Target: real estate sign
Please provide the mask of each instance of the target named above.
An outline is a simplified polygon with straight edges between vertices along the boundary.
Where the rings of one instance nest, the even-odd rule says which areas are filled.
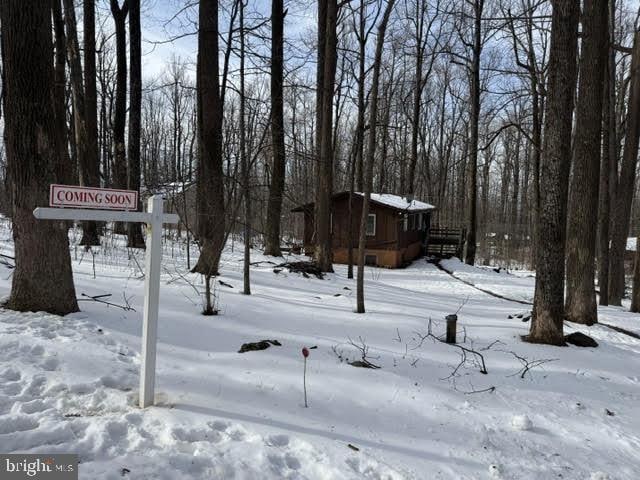
[[[52,207],[62,207],[85,208],[107,210],[119,210],[132,211],[137,210],[138,204],[138,191],[86,187],[52,184],[50,187],[50,201],[49,205]]]
[[[147,212],[121,210],[136,210],[138,201],[138,192],[132,191],[59,185],[50,185],[50,205],[58,208],[39,207],[34,210],[34,215],[37,219],[48,220],[102,221],[139,222],[147,224],[147,235],[144,312],[143,317],[139,406],[144,408],[154,403],[156,352],[160,277],[162,254],[162,227],[164,223],[178,223],[179,217],[175,214],[164,213],[162,195],[154,195],[148,199]]]

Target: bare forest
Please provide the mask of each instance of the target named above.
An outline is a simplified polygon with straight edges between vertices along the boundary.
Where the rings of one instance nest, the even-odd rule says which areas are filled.
[[[208,290],[204,313],[216,313],[210,282],[220,274],[220,254],[229,238],[242,239],[245,250],[244,293],[251,294],[250,249],[276,257],[301,246],[304,219],[290,210],[313,201],[313,265],[321,272],[332,272],[332,194],[350,192],[349,217],[354,193],[362,193],[364,202],[350,234],[349,273],[358,270],[358,312],[365,312],[364,274],[367,215],[371,194],[389,193],[435,205],[430,227],[459,229],[464,238],[463,262],[536,272],[535,304],[528,341],[562,345],[564,319],[589,325],[597,322],[597,303],[616,305],[631,297],[631,310],[640,312],[640,262],[627,251],[627,239],[640,234],[636,173],[640,127],[640,21],[636,3],[612,0],[320,0],[313,4],[291,1],[199,0],[51,0],[27,8],[21,0],[1,0],[2,92],[1,123],[5,140],[0,147],[1,209],[12,220],[17,253],[10,308],[68,313],[77,309],[68,258],[50,253],[52,242],[64,251],[66,224],[37,225],[29,212],[45,202],[49,183],[118,188],[173,196],[181,221],[177,232],[199,248],[199,257],[189,260],[189,269],[204,276]],[[115,224],[113,230],[126,236],[128,248],[145,248],[145,239],[140,224]],[[95,222],[82,223],[84,247],[99,245],[106,226]],[[31,279],[55,268],[57,289],[45,281],[36,289]]]

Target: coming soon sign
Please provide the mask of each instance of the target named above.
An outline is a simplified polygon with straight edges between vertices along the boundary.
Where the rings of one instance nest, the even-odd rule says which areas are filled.
[[[50,207],[69,207],[108,210],[128,210],[133,211],[137,210],[138,204],[138,192],[136,191],[75,186],[52,184],[50,187]]]

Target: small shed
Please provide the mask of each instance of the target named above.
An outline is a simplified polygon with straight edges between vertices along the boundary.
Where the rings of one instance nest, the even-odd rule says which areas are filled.
[[[180,229],[184,229],[193,233],[197,232],[197,221],[196,186],[195,182],[174,182],[159,185],[152,188],[142,189],[140,194],[143,204],[151,196],[157,194],[163,195],[165,202],[165,211],[169,213],[174,213],[178,214],[180,218],[180,222],[176,228]]]
[[[369,265],[397,268],[406,265],[415,259],[424,255],[430,225],[431,213],[436,207],[427,203],[401,196],[383,193],[371,193],[366,235],[365,263]],[[334,263],[348,264],[349,241],[354,249],[358,249],[358,237],[364,194],[359,192],[353,192],[351,228],[352,238],[349,238],[349,192],[343,192],[332,195],[331,212],[331,229]],[[292,212],[304,213],[304,250],[307,255],[312,255],[314,250],[314,202],[292,208]]]

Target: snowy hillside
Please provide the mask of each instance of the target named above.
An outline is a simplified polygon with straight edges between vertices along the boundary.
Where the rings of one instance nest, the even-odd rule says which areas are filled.
[[[355,281],[347,279],[344,265],[323,281],[282,270],[275,274],[270,259],[252,252],[252,296],[241,296],[242,246],[229,244],[223,259],[221,284],[217,284],[220,316],[201,316],[200,277],[188,273],[184,248],[176,242],[166,242],[161,291],[156,406],[143,410],[136,407],[143,292],[142,255],[131,257],[118,241],[108,241],[93,257],[74,247],[72,255],[78,297],[112,294],[108,301],[135,309],[127,310],[90,301],[81,302],[82,312],[62,318],[44,314],[0,311],[0,451],[79,453],[81,479],[188,479],[365,479],[638,479],[640,463],[640,340],[605,326],[583,327],[567,324],[566,332],[583,331],[599,341],[598,349],[523,344],[518,337],[528,331],[528,323],[516,316],[529,310],[527,305],[493,297],[421,260],[405,270],[367,269],[365,287],[367,314],[355,315]],[[524,302],[531,299],[534,279],[465,266],[450,260],[445,267],[469,283]],[[483,355],[487,373],[481,373],[481,357],[470,352],[461,365],[461,350],[427,336],[430,318],[433,335],[444,334],[444,316],[458,311],[460,344]],[[612,307],[600,311],[603,322],[640,333],[640,318]],[[274,339],[283,345],[239,354],[242,343]],[[307,372],[309,408],[303,405],[303,346],[312,346]],[[367,359],[380,369],[355,368],[347,363],[361,358],[359,347],[369,350]],[[11,235],[5,223],[0,233],[1,253],[12,255]],[[1,270],[0,295],[9,293],[11,269],[5,266]]]

